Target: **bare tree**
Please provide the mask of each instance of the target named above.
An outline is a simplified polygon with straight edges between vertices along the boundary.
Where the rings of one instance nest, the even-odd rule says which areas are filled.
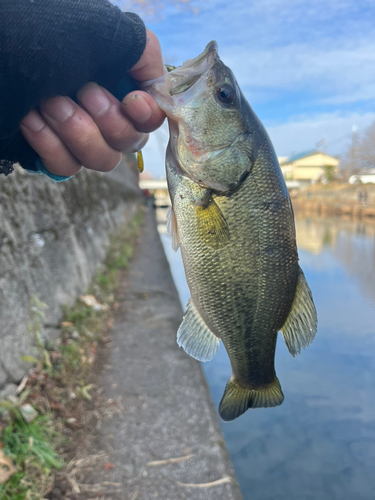
[[[351,146],[343,157],[341,164],[341,170],[344,177],[346,178],[351,175],[375,168],[375,122],[360,135],[358,137],[356,132],[353,132],[353,136]]]
[[[356,153],[357,160],[359,168],[365,170],[375,168],[375,121],[371,126],[367,128],[363,135],[360,139]]]

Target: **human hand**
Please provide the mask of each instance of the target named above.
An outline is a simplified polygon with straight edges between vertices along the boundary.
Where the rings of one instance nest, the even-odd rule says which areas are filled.
[[[130,92],[121,103],[105,89],[92,82],[86,85],[77,93],[78,105],[68,97],[59,96],[48,99],[40,104],[41,113],[31,110],[21,122],[21,132],[32,148],[36,150],[48,171],[57,176],[70,176],[76,174],[83,166],[89,169],[105,172],[114,169],[121,160],[121,152],[135,152],[142,148],[148,140],[148,133],[155,130],[163,123],[165,115],[150,95],[141,91]],[[162,60],[160,44],[155,34],[147,29],[147,44],[141,58],[128,74],[140,82],[162,76],[165,71]]]

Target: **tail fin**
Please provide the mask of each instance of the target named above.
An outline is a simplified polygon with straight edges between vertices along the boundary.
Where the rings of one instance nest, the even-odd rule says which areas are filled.
[[[235,419],[244,413],[250,408],[254,408],[273,407],[282,404],[284,398],[278,378],[275,376],[274,381],[266,386],[255,389],[249,389],[239,384],[236,379],[230,379],[226,386],[223,397],[219,406],[219,414],[224,421],[230,421]]]

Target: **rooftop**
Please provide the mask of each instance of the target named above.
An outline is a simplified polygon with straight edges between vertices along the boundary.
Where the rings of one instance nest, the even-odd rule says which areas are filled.
[[[305,151],[297,153],[296,153],[288,157],[281,157],[279,160],[281,165],[289,163],[291,163],[300,159],[318,154],[321,154],[335,158],[330,155],[322,151],[318,150],[307,150],[309,151]]]

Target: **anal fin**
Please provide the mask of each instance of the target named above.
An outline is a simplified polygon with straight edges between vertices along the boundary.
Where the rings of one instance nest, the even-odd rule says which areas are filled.
[[[301,268],[299,268],[299,274],[294,299],[288,316],[284,324],[281,329],[282,335],[290,353],[294,356],[300,353],[301,348],[305,348],[311,344],[317,332],[317,315],[311,292]]]
[[[184,349],[187,354],[200,361],[209,361],[215,356],[219,348],[219,338],[215,336],[207,326],[194,305],[191,299],[189,299],[183,319],[177,333],[177,344]]]

